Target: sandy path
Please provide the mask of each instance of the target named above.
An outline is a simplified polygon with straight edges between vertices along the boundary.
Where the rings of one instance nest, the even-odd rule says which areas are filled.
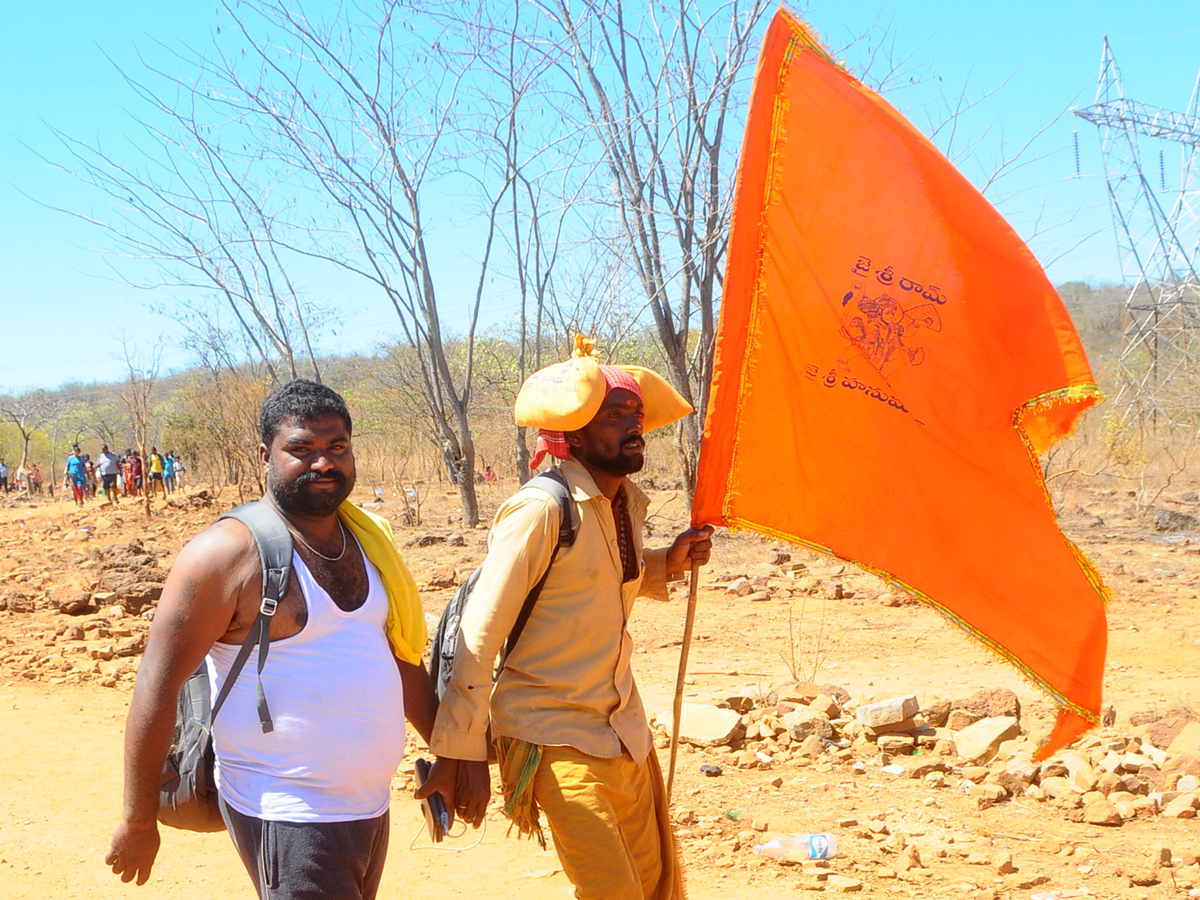
[[[55,686],[9,682],[0,685],[0,793],[0,896],[6,900],[118,900],[209,900],[213,897],[248,900],[256,897],[225,834],[193,834],[162,828],[163,845],[149,883],[141,887],[122,884],[102,862],[120,809],[122,732],[128,694],[84,686]],[[432,895],[437,885],[442,897],[509,898],[520,896],[534,900],[566,900],[573,895],[552,851],[543,853],[536,845],[504,837],[504,820],[489,812],[488,833],[480,846],[463,854],[407,849],[420,823],[419,807],[397,789],[394,796],[391,848],[379,900],[398,900],[419,894]],[[689,895],[696,900],[730,896],[722,873],[692,873]],[[780,883],[778,891],[756,891],[761,900],[792,896],[789,886]]]
[[[1184,856],[1198,855],[1200,820],[1137,819],[1110,831],[1072,822],[1055,805],[1018,798],[981,811],[955,784],[934,791],[918,780],[883,778],[874,762],[857,775],[847,759],[800,767],[795,761],[765,769],[738,769],[725,751],[695,751],[682,747],[675,807],[698,821],[679,828],[692,900],[749,896],[762,900],[796,897],[803,879],[798,871],[755,856],[746,845],[759,839],[749,825],[772,832],[837,830],[843,853],[833,868],[863,881],[861,896],[907,898],[996,897],[996,872],[965,861],[964,853],[1014,852],[1021,873],[1046,873],[1051,889],[1087,886],[1099,897],[1162,900],[1200,889],[1200,867],[1188,866],[1148,888],[1130,887],[1124,872],[1161,844]],[[225,835],[196,835],[163,829],[164,846],[150,883],[141,888],[120,883],[102,863],[120,806],[122,729],[136,660],[90,661],[87,651],[145,628],[144,622],[113,618],[114,636],[73,642],[61,633],[71,623],[105,619],[99,612],[67,620],[40,602],[36,612],[0,611],[0,822],[0,900],[142,898],[253,900],[253,892]],[[1113,587],[1105,695],[1118,709],[1118,725],[1102,738],[1127,737],[1131,712],[1200,703],[1200,545],[1168,545],[1113,492],[1092,491],[1087,504],[1108,523],[1069,530]],[[1012,669],[924,606],[886,607],[881,586],[852,568],[792,550],[822,587],[809,597],[804,642],[823,628],[825,657],[818,681],[837,683],[861,700],[917,691],[923,699],[963,697],[980,687],[1008,687],[1022,697],[1022,724],[1034,737],[1048,732],[1052,707]],[[159,510],[149,521],[140,510],[45,506],[0,508],[0,594],[67,597],[90,589],[89,548],[139,538],[172,552],[213,518],[215,510]],[[729,576],[765,572],[770,548],[755,539],[721,533],[703,580],[686,699],[713,702],[734,694],[755,695],[787,677],[781,655],[788,641],[787,590],[771,602],[748,603],[724,591]],[[573,895],[552,854],[505,837],[505,821],[494,809],[483,845],[464,854],[408,850],[421,821],[402,770],[394,784],[392,848],[380,900],[418,896],[566,900]],[[677,589],[674,604],[641,603],[632,622],[638,683],[650,712],[670,707],[685,593]],[[406,559],[418,578],[446,563],[465,573],[482,557],[483,532],[465,534],[466,542],[414,546],[413,538],[440,528],[401,532]],[[840,820],[882,818],[914,836],[930,869],[917,880],[895,877],[895,854]],[[454,588],[424,590],[426,612],[437,614]],[[716,761],[727,768],[722,778],[704,779],[698,764]],[[824,601],[835,584],[847,589],[844,600]],[[1027,898],[1030,891],[1001,889],[1000,897]],[[94,530],[84,543],[78,539],[84,526]]]

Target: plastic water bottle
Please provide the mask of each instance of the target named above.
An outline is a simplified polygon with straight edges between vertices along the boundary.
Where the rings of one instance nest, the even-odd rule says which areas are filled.
[[[797,859],[825,859],[837,856],[837,841],[835,835],[828,833],[802,834],[777,837],[765,843],[755,845],[753,849],[756,854],[774,858]]]

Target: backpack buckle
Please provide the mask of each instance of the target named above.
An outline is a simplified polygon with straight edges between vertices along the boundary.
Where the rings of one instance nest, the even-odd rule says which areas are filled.
[[[273,598],[263,597],[260,607],[260,613],[267,616],[273,616],[276,612],[279,601]]]

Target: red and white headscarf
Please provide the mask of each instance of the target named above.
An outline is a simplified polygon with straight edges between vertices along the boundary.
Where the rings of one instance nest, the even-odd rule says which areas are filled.
[[[539,429],[535,445],[535,451],[530,464],[530,469],[536,469],[547,454],[561,460],[566,460],[569,455],[569,446],[562,431],[544,429]],[[643,397],[641,387],[630,372],[613,365],[601,365],[600,370],[604,378],[606,387],[605,396],[615,389],[623,389],[631,391],[641,400]]]

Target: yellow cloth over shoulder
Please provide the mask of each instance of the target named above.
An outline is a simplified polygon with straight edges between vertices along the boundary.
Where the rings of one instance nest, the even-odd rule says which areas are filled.
[[[389,607],[386,632],[392,651],[397,658],[413,664],[420,664],[427,638],[425,620],[416,583],[396,548],[390,523],[346,500],[339,506],[339,513],[358,541],[367,557],[379,570],[388,597]]]

